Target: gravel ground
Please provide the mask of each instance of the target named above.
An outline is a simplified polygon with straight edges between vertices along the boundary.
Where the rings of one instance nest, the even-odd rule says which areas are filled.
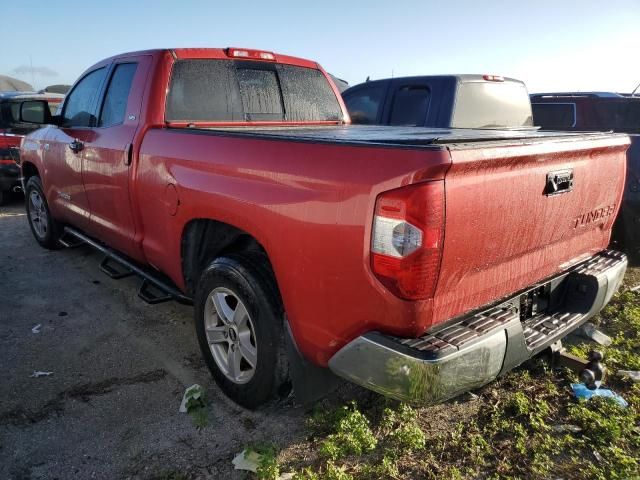
[[[7,206],[0,207],[0,479],[75,478],[171,478],[178,473],[195,478],[244,478],[246,474],[232,470],[231,460],[248,442],[271,441],[283,448],[303,437],[303,411],[290,403],[272,406],[259,412],[249,412],[228,401],[213,382],[201,358],[192,324],[192,309],[172,302],[151,306],[136,297],[139,280],[131,278],[115,281],[99,271],[100,255],[87,247],[50,252],[39,247],[31,235],[21,199],[16,199]],[[209,425],[198,431],[189,415],[177,413],[184,389],[197,382],[205,388],[209,402]],[[31,378],[33,371],[51,371],[53,375]],[[32,328],[39,324],[41,332],[32,334]]]

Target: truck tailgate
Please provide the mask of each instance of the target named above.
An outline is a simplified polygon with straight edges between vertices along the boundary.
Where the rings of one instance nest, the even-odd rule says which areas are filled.
[[[434,300],[433,323],[438,323],[497,300],[534,284],[604,249],[608,244],[624,187],[625,155],[630,140],[625,135],[568,137],[538,142],[450,145],[452,164],[445,178],[446,202],[446,220],[443,253],[438,284]],[[553,189],[555,185],[562,193],[553,193]]]

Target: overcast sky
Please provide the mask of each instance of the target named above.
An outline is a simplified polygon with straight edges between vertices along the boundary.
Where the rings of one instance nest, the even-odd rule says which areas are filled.
[[[32,83],[37,88],[56,83],[72,83],[83,70],[103,58],[122,52],[158,47],[221,47],[234,46],[265,49],[316,60],[332,73],[353,85],[367,79],[424,74],[463,73],[498,74],[525,80],[531,92],[562,90],[605,90],[629,92],[640,82],[640,0],[578,1],[440,1],[410,0],[352,2],[318,1],[143,1],[17,1],[2,0],[2,19],[12,19],[9,28],[5,22],[0,58],[0,72]]]

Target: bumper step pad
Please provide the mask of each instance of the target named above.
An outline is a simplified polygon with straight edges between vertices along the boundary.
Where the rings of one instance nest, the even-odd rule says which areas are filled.
[[[527,348],[532,351],[536,351],[549,344],[551,338],[571,331],[589,317],[593,316],[593,308],[586,308],[576,305],[573,309],[569,306],[559,313],[543,314],[523,321],[523,331]],[[595,281],[598,277],[602,277],[607,272],[618,268],[623,264],[627,263],[626,256],[619,252],[607,250],[589,260],[570,273],[578,278],[585,279],[591,278]],[[573,285],[578,288],[587,288],[576,281]],[[607,304],[610,297],[602,303]],[[609,285],[607,289],[612,290]]]
[[[410,348],[421,351],[427,357],[436,358],[451,354],[466,345],[480,338],[489,331],[502,327],[520,317],[516,309],[500,306],[465,319],[460,322],[433,333],[429,333],[414,339],[406,339],[394,338],[400,343]]]
[[[585,316],[585,313],[570,313],[564,312],[564,313],[552,315],[544,315],[532,318],[524,322],[524,334],[527,347],[531,350],[535,350],[539,347],[548,343],[548,339],[551,335],[555,335],[562,331],[571,329],[570,327],[580,322]]]

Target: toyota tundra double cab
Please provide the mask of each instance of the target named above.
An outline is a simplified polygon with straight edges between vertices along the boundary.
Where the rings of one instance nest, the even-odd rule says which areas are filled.
[[[338,376],[392,397],[418,404],[439,402],[486,383],[550,346],[599,311],[615,293],[626,269],[626,256],[606,249],[623,190],[628,136],[620,134],[451,129],[352,125],[336,86],[316,62],[265,51],[230,48],[226,49],[163,49],[122,54],[99,62],[84,73],[69,92],[58,115],[52,116],[45,102],[26,102],[21,109],[22,120],[47,125],[23,139],[21,153],[28,222],[39,245],[50,249],[83,241],[105,253],[104,270],[115,278],[134,272],[144,280],[139,294],[150,303],[171,298],[194,304],[195,330],[204,358],[221,390],[238,403],[252,409],[293,387],[297,394],[313,391]]]

